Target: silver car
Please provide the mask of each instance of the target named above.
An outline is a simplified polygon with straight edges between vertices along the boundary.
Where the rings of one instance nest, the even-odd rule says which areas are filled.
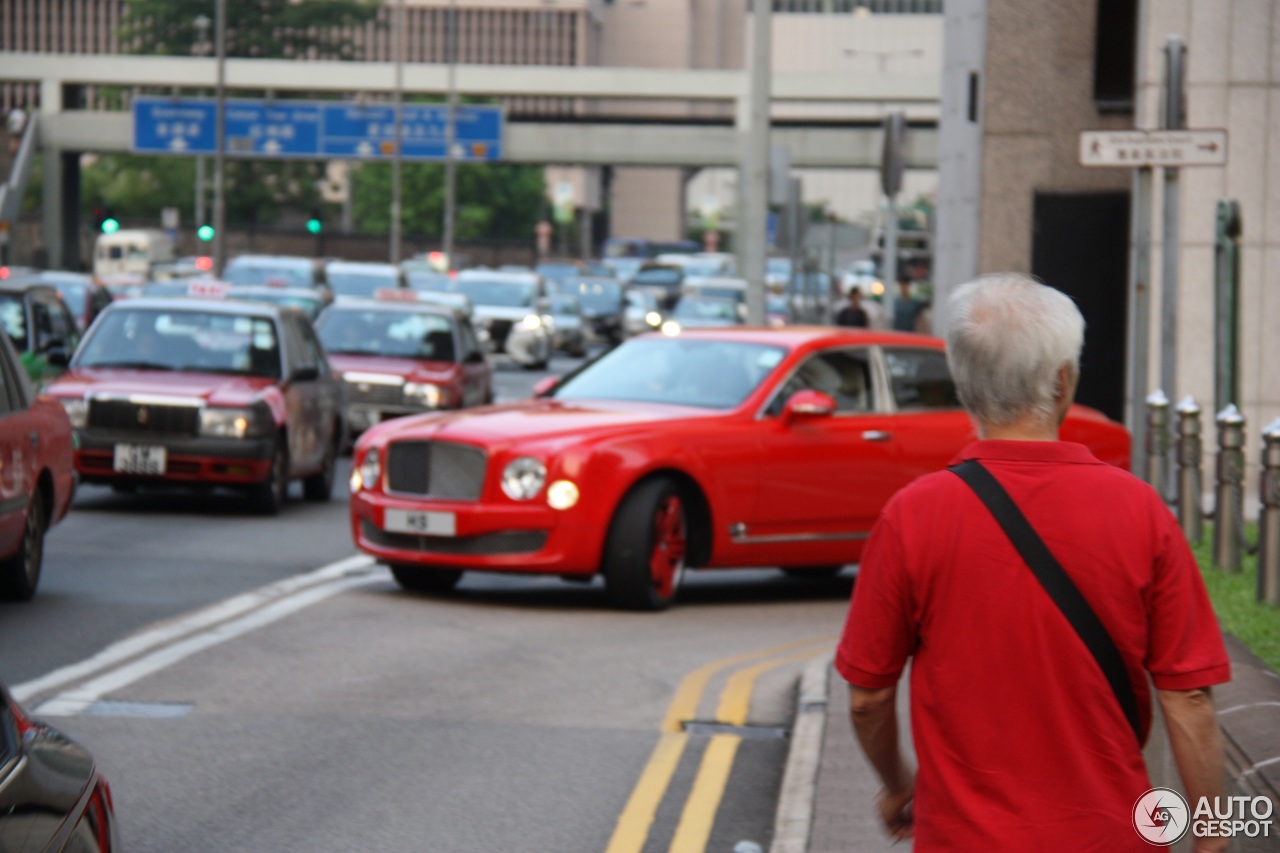
[[[552,353],[552,331],[545,317],[548,306],[545,282],[538,274],[530,272],[503,272],[487,270],[467,270],[458,274],[454,281],[455,290],[469,297],[474,307],[473,319],[476,326],[486,331],[494,352],[507,354],[517,364],[532,369],[546,368]]]

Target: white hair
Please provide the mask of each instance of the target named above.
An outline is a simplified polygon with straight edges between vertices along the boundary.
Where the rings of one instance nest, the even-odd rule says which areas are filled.
[[[985,275],[958,287],[948,301],[947,356],[961,402],[978,422],[1003,426],[1029,415],[1048,423],[1055,417],[1059,371],[1065,365],[1077,376],[1085,322],[1074,302],[1064,293],[1017,272]]]

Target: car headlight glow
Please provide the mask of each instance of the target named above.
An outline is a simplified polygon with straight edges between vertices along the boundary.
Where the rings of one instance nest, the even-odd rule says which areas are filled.
[[[657,311],[650,311],[645,316],[645,320],[648,325],[656,328],[662,326],[662,317]]]
[[[66,411],[72,427],[76,429],[81,429],[87,427],[88,413],[88,404],[86,400],[82,398],[62,398],[58,400]]]
[[[253,408],[207,407],[200,410],[199,433],[202,437],[240,438],[253,437],[263,434],[258,414]]]
[[[666,320],[661,326],[662,333],[669,336],[674,336],[679,335],[681,331],[681,327],[679,323],[673,320]]]
[[[442,400],[442,395],[440,387],[431,383],[408,382],[404,385],[403,390],[404,395],[407,399],[430,408],[438,408]]]
[[[538,315],[534,314],[530,314],[523,319],[520,324],[522,328],[531,331],[539,329],[543,324],[542,318]]]
[[[539,460],[532,457],[518,457],[506,465],[502,477],[502,489],[507,496],[514,500],[529,500],[537,496],[544,486],[546,478],[546,466]]]
[[[557,480],[550,485],[547,490],[547,501],[549,506],[557,510],[567,510],[576,505],[580,496],[580,491],[574,483],[568,480]]]
[[[353,468],[350,478],[350,489],[353,493],[365,489],[370,489],[376,487],[380,481],[382,470],[379,449],[371,448],[366,454],[361,464]]]

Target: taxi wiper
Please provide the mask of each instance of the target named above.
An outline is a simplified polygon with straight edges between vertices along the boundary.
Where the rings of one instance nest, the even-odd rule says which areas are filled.
[[[156,362],[137,360],[131,361],[105,361],[82,365],[85,367],[94,368],[110,368],[133,369],[164,371],[174,371],[176,368],[168,364]]]

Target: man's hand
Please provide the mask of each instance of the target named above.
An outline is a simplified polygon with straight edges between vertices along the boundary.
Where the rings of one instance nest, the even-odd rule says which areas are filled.
[[[878,806],[881,818],[889,834],[896,842],[910,840],[914,833],[912,806],[914,787],[913,782],[904,791],[893,793],[883,789],[878,799]]]

